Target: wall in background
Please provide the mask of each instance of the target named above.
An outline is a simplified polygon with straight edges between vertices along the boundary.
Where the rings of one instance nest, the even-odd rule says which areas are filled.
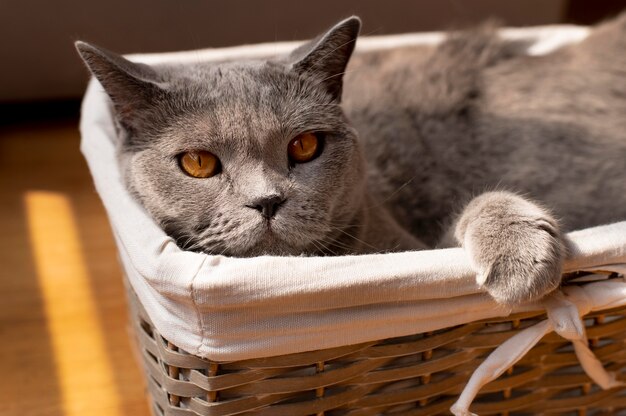
[[[391,33],[438,30],[466,25],[491,17],[497,17],[510,26],[538,25],[562,22],[570,4],[565,0],[385,0],[322,0],[308,1],[278,0],[235,0],[218,2],[207,0],[109,0],[105,1],[47,0],[0,1],[0,103],[58,99],[72,99],[81,97],[88,76],[73,47],[73,41],[79,39],[89,41],[121,53],[166,51],[213,47],[280,40],[294,40],[312,37],[339,19],[355,13],[364,20],[363,34],[381,35]]]
[[[354,14],[361,16],[364,22],[363,34],[379,35],[393,33],[440,30],[468,25],[494,16],[508,26],[527,26],[571,22],[579,24],[589,24],[615,14],[626,8],[626,0],[388,0],[322,0],[306,1],[284,0],[236,0],[224,1],[202,0],[22,0],[16,1],[0,0],[0,104],[61,99],[77,99],[83,94],[88,75],[73,47],[73,41],[80,39],[89,41],[121,53],[167,51],[214,47],[282,40],[296,40],[310,38],[341,18]]]

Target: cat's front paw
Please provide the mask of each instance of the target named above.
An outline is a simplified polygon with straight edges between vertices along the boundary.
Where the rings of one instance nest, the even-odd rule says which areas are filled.
[[[497,302],[505,304],[517,304],[537,299],[559,287],[565,253],[565,245],[557,223],[548,212],[533,203],[513,194],[502,192],[494,192],[481,195],[470,203],[457,223],[456,236],[467,251],[477,271],[477,282],[486,288]]]
[[[542,220],[537,220],[519,224],[509,224],[504,232],[508,234],[504,242],[500,239],[489,236],[472,236],[469,253],[477,269],[477,282],[486,288],[491,295],[497,302],[505,304],[516,304],[537,299],[552,291],[558,287],[561,280],[562,268],[564,258],[562,241],[555,233],[552,225]],[[495,249],[483,249],[491,246]]]

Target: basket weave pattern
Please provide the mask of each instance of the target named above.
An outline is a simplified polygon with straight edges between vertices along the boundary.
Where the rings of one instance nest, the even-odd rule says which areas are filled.
[[[428,415],[447,414],[474,370],[491,351],[513,335],[545,318],[541,313],[516,314],[505,318],[471,323],[435,332],[304,353],[232,362],[218,363],[185,353],[167,341],[156,331],[135,295],[129,290],[133,324],[148,381],[154,415],[182,416],[247,414],[280,416],[315,415]],[[484,387],[472,405],[472,411],[482,415],[537,414],[608,415],[626,409],[626,387],[604,391],[594,384],[582,370],[569,342],[552,332],[543,338],[529,353],[504,375]],[[626,307],[587,315],[584,319],[591,348],[608,370],[618,372],[621,380],[626,366]]]

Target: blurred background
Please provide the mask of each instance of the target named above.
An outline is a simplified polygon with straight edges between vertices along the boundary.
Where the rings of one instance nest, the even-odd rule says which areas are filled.
[[[228,2],[189,0],[82,1],[72,0],[0,0],[0,230],[0,363],[0,416],[88,416],[149,415],[144,385],[126,328],[126,309],[124,290],[113,237],[79,148],[78,126],[80,102],[89,75],[73,48],[74,40],[86,40],[120,53],[169,51],[310,38],[346,15],[358,14],[364,21],[363,35],[371,35],[440,30],[465,26],[494,16],[510,27],[568,23],[588,25],[615,15],[626,7],[626,0],[385,0],[322,0],[303,2],[284,0],[232,0]]]
[[[73,49],[73,41],[80,39],[95,43],[120,53],[169,51],[309,38],[341,18],[353,14],[359,15],[364,21],[363,33],[367,35],[439,30],[469,24],[491,17],[497,17],[508,26],[523,26],[562,23],[589,24],[615,14],[626,5],[626,0],[422,0],[416,1],[388,0],[383,3],[375,0],[322,0],[303,2],[284,0],[270,0],[254,1],[234,0],[227,2],[188,0],[83,1],[67,0],[46,1],[36,0],[4,1],[0,2],[0,55],[3,63],[0,69],[0,102],[7,103],[53,100],[70,100],[79,98],[85,86],[86,72]]]

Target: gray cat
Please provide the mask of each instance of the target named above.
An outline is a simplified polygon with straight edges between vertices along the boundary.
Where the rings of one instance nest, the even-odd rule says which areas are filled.
[[[489,24],[468,32],[452,33],[440,47],[413,47],[357,53],[346,71],[360,27],[359,18],[348,18],[285,57],[229,62],[148,66],[131,62],[110,52],[79,41],[76,45],[81,56],[111,98],[117,118],[119,137],[119,159],[128,188],[170,236],[185,249],[232,256],[283,255],[335,255],[410,250],[460,243],[467,251],[478,273],[478,280],[498,302],[511,304],[535,299],[558,287],[566,246],[562,231],[626,219],[626,17],[595,28],[589,39],[542,57],[526,56],[519,44],[501,41]]]

